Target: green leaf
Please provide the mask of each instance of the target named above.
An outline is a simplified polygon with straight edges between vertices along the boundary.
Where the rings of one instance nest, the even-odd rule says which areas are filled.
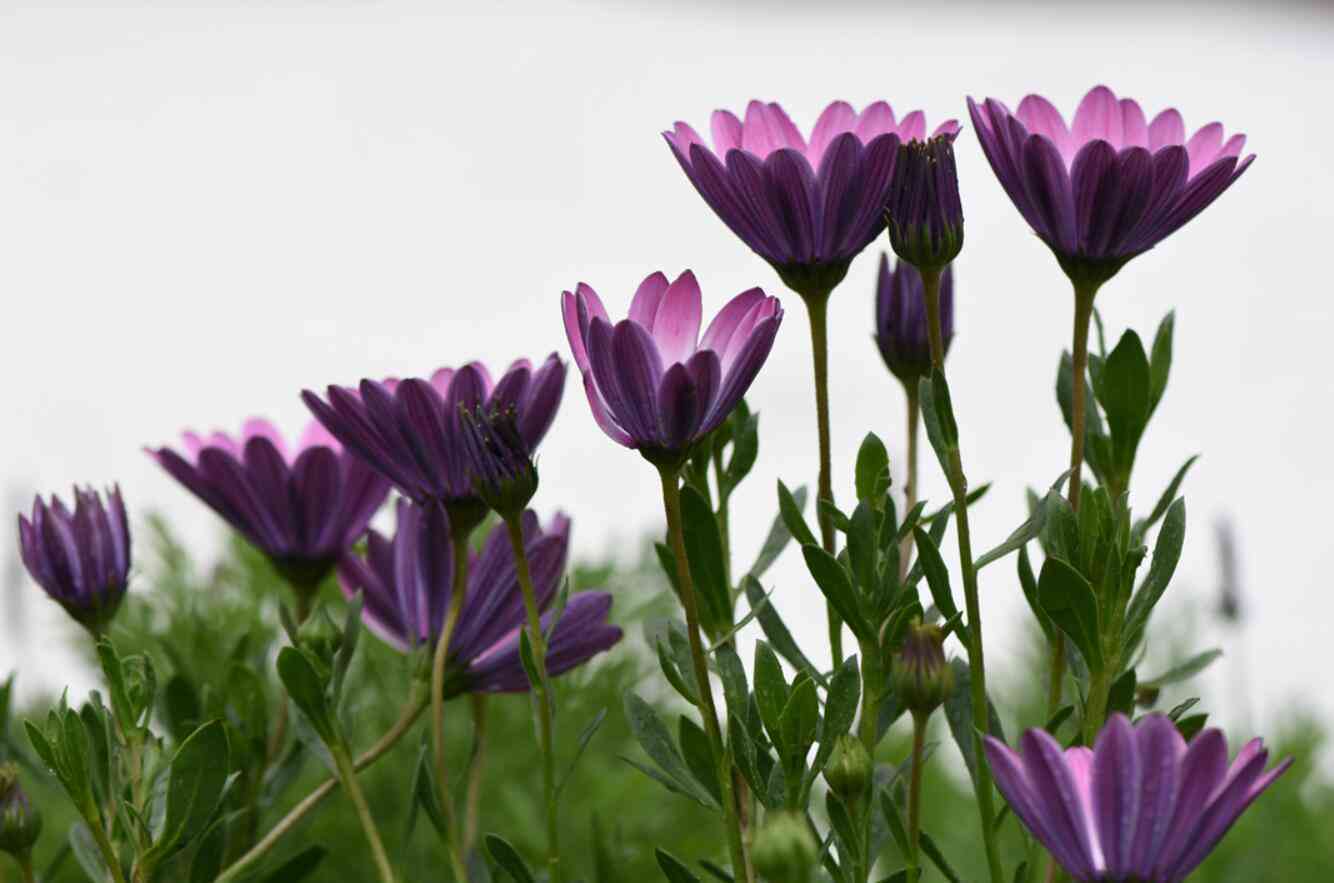
[[[1131,535],[1137,542],[1141,541],[1150,529],[1162,519],[1177,496],[1180,487],[1186,475],[1190,469],[1199,458],[1198,454],[1189,458],[1177,472],[1163,493],[1159,498],[1149,516],[1136,522]]]
[[[115,648],[107,638],[103,637],[97,641],[96,650],[100,665],[104,674],[111,700],[112,709],[123,731],[130,731],[137,728],[137,716],[128,696],[124,679],[124,671],[121,660]]]
[[[976,777],[976,747],[977,743],[971,696],[971,673],[967,662],[957,658],[950,661],[955,686],[943,705],[948,725],[968,769],[971,778]],[[988,696],[988,734],[1006,742],[1002,727],[994,706]]]
[[[564,775],[556,786],[556,794],[558,798],[567,783],[571,780],[578,765],[589,744],[601,726],[607,715],[608,710],[604,706],[579,734],[576,751]]]
[[[718,779],[718,764],[714,758],[709,740],[702,728],[687,717],[683,715],[678,717],[678,740],[683,758],[695,781],[704,787],[713,799],[721,806],[721,792]]]
[[[69,843],[76,860],[88,880],[101,881],[109,879],[110,875],[105,859],[90,830],[85,822],[79,820],[69,830]]]
[[[672,655],[670,639],[665,635],[660,635],[654,643],[661,670],[669,683],[681,696],[693,705],[699,706],[699,700],[693,678],[681,671],[678,662]]]
[[[1151,612],[1161,599],[1174,573],[1179,560],[1184,539],[1186,513],[1184,499],[1178,499],[1168,510],[1157,538],[1148,574],[1143,583],[1132,598],[1127,613],[1125,630],[1125,649],[1130,650],[1137,646],[1147,625]]]
[[[789,700],[789,689],[780,664],[772,649],[764,641],[756,641],[754,661],[754,692],[761,719],[775,745],[782,751],[782,738],[780,724],[782,714]]]
[[[516,883],[537,883],[535,878],[519,854],[510,843],[497,834],[487,834],[485,840],[487,851],[500,868]]]
[[[851,731],[856,715],[861,693],[861,681],[857,657],[853,656],[846,660],[834,673],[827,692],[823,716],[819,732],[819,747],[808,773],[806,786],[808,789],[826,765],[833,753],[839,738]]]
[[[781,514],[775,517],[767,536],[755,561],[748,572],[752,578],[759,580],[778,558],[794,536],[787,526]],[[804,509],[807,493],[803,485],[792,492],[791,498],[799,516]]]
[[[1018,577],[1022,591],[1028,604],[1044,634],[1049,644],[1055,639],[1055,627],[1050,618],[1042,608],[1038,595],[1038,584],[1025,546],[1020,548],[1017,563]]]
[[[1139,441],[1148,421],[1150,410],[1150,372],[1148,360],[1138,335],[1132,330],[1125,333],[1107,358],[1103,371],[1100,387],[1097,391],[1107,419],[1116,465],[1123,475],[1129,475]]]
[[[938,549],[927,533],[919,527],[914,529],[914,537],[918,554],[918,561],[926,578],[933,602],[945,619],[951,619],[960,613],[952,598],[948,570]],[[970,641],[966,625],[960,624],[958,628],[961,640],[967,645]]]
[[[717,803],[698,785],[673,741],[669,732],[655,710],[633,691],[626,691],[625,696],[625,714],[632,733],[645,752],[654,762],[665,777],[677,786],[676,790],[708,807],[717,808]]]
[[[229,749],[225,727],[221,721],[215,720],[203,725],[181,744],[171,762],[167,788],[165,813],[161,833],[148,854],[155,863],[188,843],[207,823],[217,807],[229,774]]]
[[[327,855],[327,851],[323,846],[313,845],[298,853],[262,879],[262,883],[297,883],[310,877],[323,861]]]
[[[774,650],[796,668],[807,673],[821,686],[826,686],[826,680],[799,648],[775,607],[761,602],[767,597],[757,580],[747,575],[742,582],[742,587],[768,641]]]
[[[821,591],[834,607],[854,634],[860,640],[875,640],[875,631],[865,619],[848,573],[836,559],[817,545],[809,544],[802,547],[808,569]]]
[[[803,505],[798,503],[792,492],[791,493],[781,479],[778,483],[778,492],[780,516],[792,537],[802,546],[811,545],[816,545],[817,541],[804,520],[802,513]],[[804,504],[804,495],[802,502]]]
[[[715,640],[706,652],[711,654],[720,646],[731,643],[737,634],[746,626],[750,624],[768,604],[775,589],[763,594],[761,600],[754,604],[746,615],[729,629]]]
[[[335,707],[342,693],[343,682],[356,650],[361,629],[361,616],[364,600],[362,593],[357,591],[347,606],[343,630],[343,639],[334,662],[331,692]]]
[[[1106,711],[1108,715],[1118,712],[1128,715],[1132,714],[1135,706],[1137,678],[1135,672],[1132,667],[1126,671],[1113,682],[1109,692]]]
[[[789,760],[804,762],[806,754],[815,741],[819,724],[819,702],[814,683],[798,674],[779,722],[782,733],[782,749]]]
[[[726,706],[729,713],[744,717],[746,713],[750,695],[746,674],[742,663],[733,646],[725,644],[715,649],[714,654],[723,687]]]
[[[930,444],[936,455],[943,471],[948,475],[951,471],[951,451],[957,447],[957,426],[954,421],[947,388],[942,373],[933,370],[931,377],[923,377],[919,383],[919,403],[922,419]]]
[[[277,662],[279,676],[294,704],[298,707],[325,742],[332,741],[334,734],[325,692],[325,685],[306,655],[295,647],[287,646],[280,651]]]
[[[1156,689],[1186,680],[1205,670],[1217,660],[1223,656],[1223,650],[1215,648],[1198,654],[1172,667],[1160,675],[1144,681],[1139,685],[1143,688]]]
[[[979,570],[991,563],[1017,550],[1040,535],[1048,515],[1054,505],[1054,500],[1060,499],[1060,490],[1069,474],[1068,470],[1055,481],[1046,496],[1026,520],[1007,537],[1005,541],[976,559],[974,563],[975,569]]]
[[[731,625],[732,607],[730,588],[727,579],[721,537],[715,515],[708,501],[696,490],[688,485],[681,490],[682,527],[689,566],[696,591],[702,602],[701,617],[706,630],[711,634],[719,634]]]
[[[1161,399],[1167,385],[1172,361],[1174,320],[1174,312],[1168,312],[1158,327],[1152,347],[1152,353],[1150,361],[1150,415],[1155,410]]]
[[[657,847],[655,854],[658,865],[670,883],[701,883],[700,879],[695,875],[682,863],[663,849]]]
[[[751,471],[757,459],[759,438],[758,433],[758,413],[746,417],[737,428],[732,444],[732,452],[725,469],[725,479],[728,492],[738,486]],[[739,411],[734,413],[733,418],[741,415]]]
[[[1038,581],[1038,595],[1041,606],[1053,623],[1065,633],[1079,650],[1093,671],[1102,670],[1103,658],[1097,599],[1088,581],[1070,565],[1061,559],[1052,557],[1044,562]]]
[[[925,831],[920,831],[920,848],[950,883],[961,883],[961,879],[948,862],[932,837]]]
[[[1176,722],[1177,728],[1183,739],[1188,742],[1192,740],[1204,727],[1207,721],[1208,715],[1202,713],[1181,718]]]
[[[906,855],[910,852],[910,846],[906,829],[897,804],[893,798],[891,790],[887,787],[880,790],[880,806],[885,820],[899,850]]]
[[[874,432],[868,432],[858,451],[855,470],[855,483],[858,500],[870,507],[877,509],[883,506],[884,499],[891,485],[890,466],[888,453],[881,439]]]

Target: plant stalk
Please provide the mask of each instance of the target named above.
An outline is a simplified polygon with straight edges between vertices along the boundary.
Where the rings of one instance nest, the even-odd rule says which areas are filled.
[[[917,883],[922,877],[922,866],[920,854],[920,816],[925,738],[929,718],[927,714],[913,713],[913,739],[911,773],[908,802],[909,870],[908,879],[909,883]]]
[[[974,755],[976,759],[974,786],[991,883],[1005,883],[993,823],[995,817],[991,774],[984,750],[981,732],[989,720],[989,707],[986,690],[981,617],[977,577],[971,545],[967,500],[967,482],[957,444],[949,451],[947,476],[953,494],[961,573],[964,586],[969,641],[968,652],[973,721]],[[923,278],[933,367],[943,374],[945,353],[940,318],[940,269],[919,268]]]
[[[918,503],[918,447],[920,431],[920,406],[918,390],[910,384],[904,384],[907,400],[906,456],[907,464],[907,476],[905,484],[905,515]],[[914,545],[912,535],[907,535],[900,545],[899,570],[899,581],[903,581],[909,572]]]
[[[812,346],[814,383],[815,387],[819,458],[817,516],[823,549],[831,555],[835,555],[835,534],[832,516],[821,507],[819,501],[833,502],[830,414],[828,388],[828,350],[827,309],[829,292],[803,298],[807,308]],[[827,601],[826,608],[832,660],[835,667],[842,663],[842,620],[832,604]]]
[[[1075,305],[1072,348],[1072,422],[1071,429],[1072,437],[1068,499],[1072,509],[1077,512],[1081,495],[1086,423],[1086,383],[1089,333],[1095,296],[1098,289],[1096,285],[1075,284]]]
[[[431,684],[431,714],[433,759],[436,784],[448,831],[448,849],[451,865],[459,883],[467,883],[467,874],[457,816],[449,786],[444,727],[444,683],[450,642],[459,617],[466,592],[469,566],[468,530],[456,530],[452,536],[454,569],[450,602],[442,630],[434,651]]]
[[[475,845],[479,828],[481,792],[486,756],[488,709],[488,698],[485,694],[473,693],[469,695],[473,719],[473,742],[469,757],[465,795],[465,809],[463,835],[463,850],[465,854],[470,853]]]
[[[381,883],[395,883],[395,876],[376,825],[357,779],[355,767],[345,744],[341,740],[329,746],[341,782],[354,806],[371,849]]]

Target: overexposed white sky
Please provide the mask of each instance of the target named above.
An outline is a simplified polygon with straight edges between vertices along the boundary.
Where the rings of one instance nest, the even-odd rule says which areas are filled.
[[[1067,112],[1097,82],[1139,99],[1149,113],[1175,104],[1191,129],[1214,119],[1248,135],[1259,160],[1228,194],[1155,251],[1132,262],[1099,298],[1110,333],[1132,326],[1148,337],[1166,310],[1177,308],[1176,358],[1170,387],[1141,451],[1134,502],[1146,510],[1186,456],[1205,453],[1185,487],[1191,521],[1172,603],[1212,604],[1217,572],[1212,522],[1223,513],[1236,518],[1252,626],[1248,656],[1259,710],[1285,705],[1329,660],[1329,422],[1327,237],[1334,215],[1333,123],[1326,86],[1334,80],[1334,20],[1315,8],[1089,7],[826,3],[801,8],[518,0],[510,3],[22,3],[0,0],[0,355],[8,407],[0,454],[0,497],[120,481],[135,517],[160,509],[196,544],[216,549],[220,523],[140,452],[188,427],[235,429],[248,415],[267,414],[295,432],[307,419],[298,391],[367,376],[410,375],[479,357],[498,368],[518,355],[568,354],[557,307],[561,290],[587,280],[617,314],[649,271],[695,269],[710,311],[755,283],[785,298],[788,319],[749,400],[763,414],[761,458],[735,515],[738,566],[757,548],[774,510],[773,481],[814,482],[815,437],[805,313],[768,267],[718,223],[687,181],[658,133],[680,118],[701,127],[715,107],[741,108],[751,96],[781,101],[804,129],[830,99],[879,100],[965,123],[959,149],[968,243],[957,266],[959,330],[949,365],[969,477],[997,485],[975,512],[977,545],[989,548],[1023,518],[1023,487],[1048,484],[1064,467],[1068,444],[1052,392],[1057,355],[1068,343],[1071,303],[1065,278],[1004,196],[970,131],[963,96],[1046,94]],[[642,461],[601,436],[574,381],[543,451],[542,507],[571,511],[581,554],[616,550],[662,524],[654,476]],[[901,452],[903,397],[870,343],[875,249],[856,262],[831,307],[836,489],[849,498],[855,445],[870,428]],[[1009,561],[982,574],[989,660],[1001,679],[1022,638],[1023,603]],[[822,601],[794,554],[772,571],[777,603],[815,658],[824,656]],[[74,677],[61,655],[30,655],[51,605],[43,605],[23,643],[0,642],[0,673],[24,657],[29,687]],[[1220,670],[1205,681],[1207,705],[1233,712],[1230,675]],[[924,492],[943,501],[946,487],[925,454]],[[1334,712],[1334,697],[1301,693]]]

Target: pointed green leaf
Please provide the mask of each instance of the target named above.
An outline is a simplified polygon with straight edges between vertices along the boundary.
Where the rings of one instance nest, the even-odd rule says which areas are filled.
[[[855,483],[858,500],[873,508],[879,508],[889,490],[891,482],[889,456],[881,439],[874,432],[868,432],[858,451],[855,469]]]
[[[1038,593],[1040,604],[1053,623],[1069,637],[1093,670],[1102,670],[1103,659],[1097,599],[1088,581],[1070,565],[1061,559],[1052,557],[1045,561],[1038,580]]]

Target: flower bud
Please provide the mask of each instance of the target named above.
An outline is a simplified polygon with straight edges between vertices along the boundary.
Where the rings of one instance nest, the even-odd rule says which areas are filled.
[[[325,607],[320,606],[298,627],[297,638],[298,645],[311,656],[330,668],[344,641],[344,635],[341,629],[334,621]]]
[[[946,659],[943,648],[944,636],[938,627],[915,621],[908,628],[903,644],[895,656],[891,674],[891,683],[901,705],[915,714],[929,715],[947,698],[953,687],[953,672]]]
[[[849,734],[844,734],[837,742],[833,753],[823,772],[824,777],[831,790],[846,802],[856,801],[869,788],[873,766],[872,758],[861,740]]]
[[[919,380],[930,373],[932,364],[924,286],[919,270],[905,261],[900,261],[892,270],[887,256],[882,253],[876,290],[875,339],[885,364],[894,375],[915,395]],[[947,354],[954,335],[954,291],[952,267],[947,266],[942,274],[939,295],[940,319],[943,345]]]
[[[538,474],[527,445],[518,429],[514,408],[488,411],[479,408],[473,411],[462,409],[460,415],[463,425],[464,450],[474,491],[488,506],[504,518],[519,516],[538,489]]]
[[[42,822],[39,810],[30,803],[18,780],[18,768],[12,764],[0,765],[0,850],[17,858],[28,854],[40,835]]]
[[[819,857],[819,847],[802,815],[796,811],[784,810],[770,814],[756,834],[750,851],[755,868],[768,883],[807,883]]]
[[[900,147],[893,174],[886,211],[887,229],[892,247],[901,259],[923,270],[940,270],[958,255],[962,248],[964,228],[952,134],[934,136],[926,141],[914,140]]]

